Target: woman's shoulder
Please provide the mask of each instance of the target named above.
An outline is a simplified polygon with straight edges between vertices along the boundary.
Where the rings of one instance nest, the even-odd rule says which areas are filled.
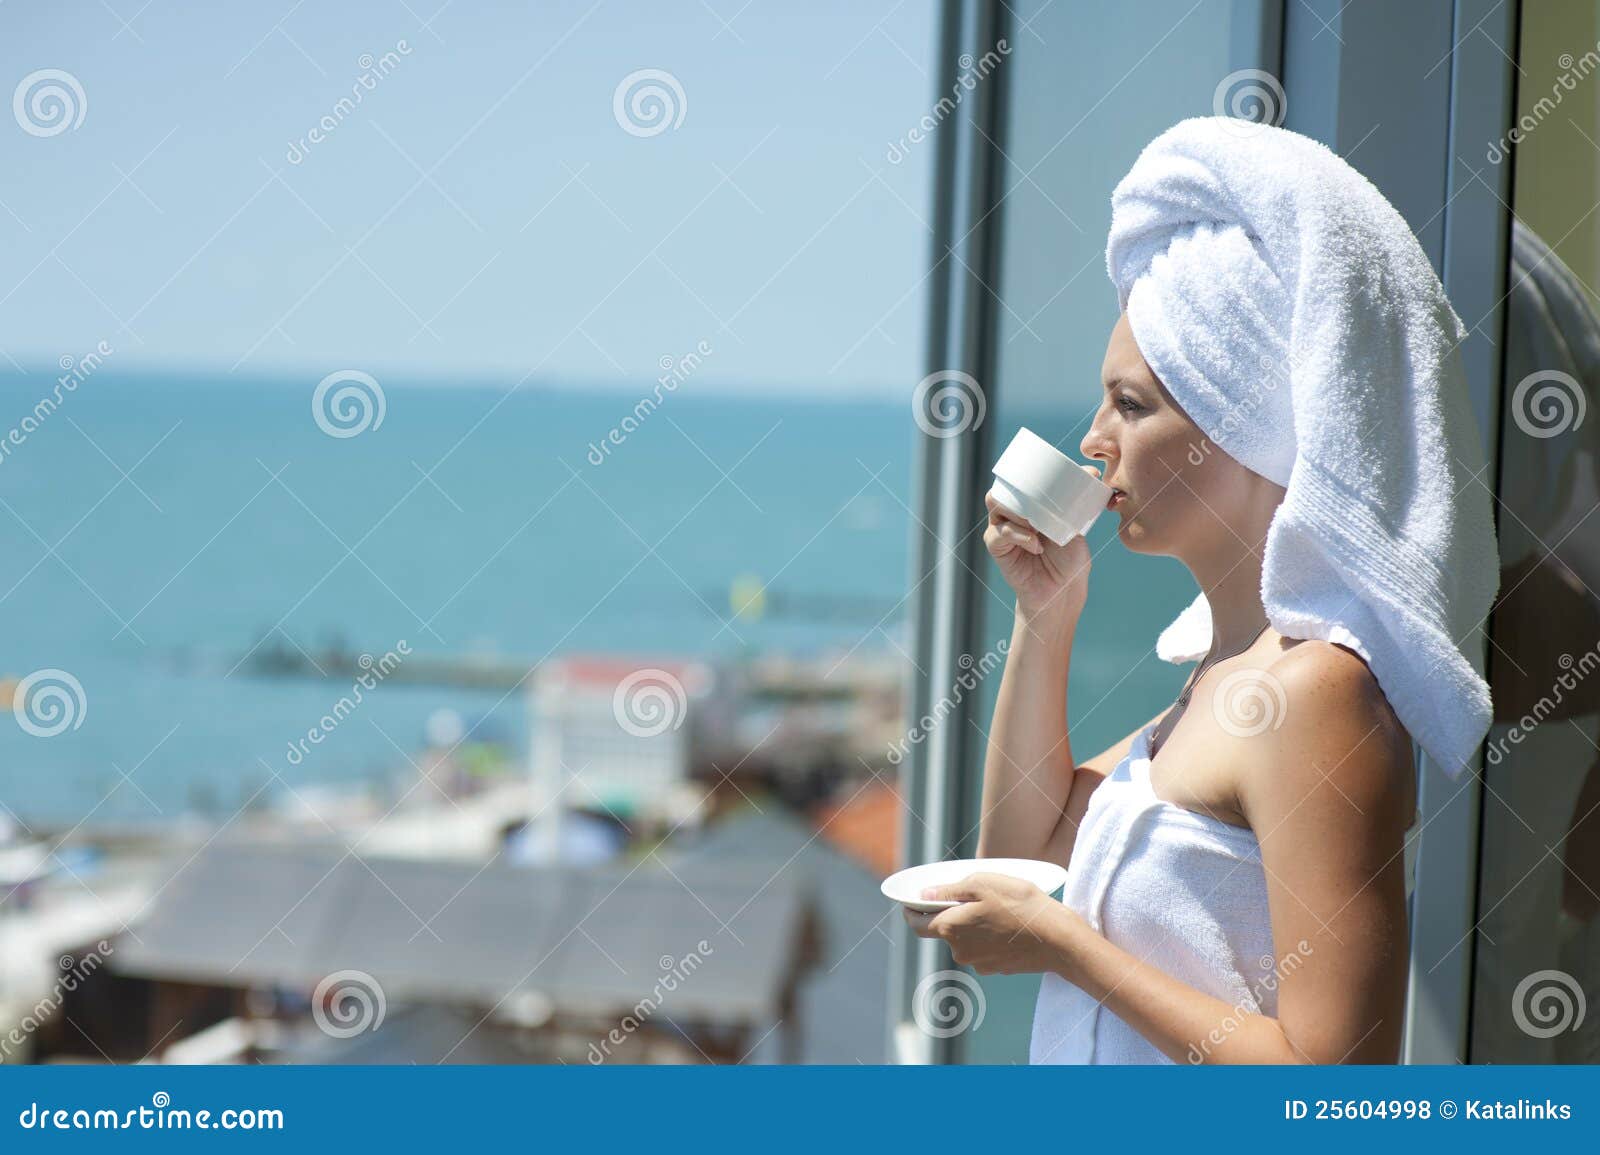
[[[1280,718],[1274,727],[1271,757],[1277,767],[1272,777],[1293,791],[1330,783],[1354,805],[1404,806],[1407,822],[1415,805],[1414,756],[1411,740],[1366,661],[1351,648],[1324,639],[1286,639],[1265,668],[1272,681]]]

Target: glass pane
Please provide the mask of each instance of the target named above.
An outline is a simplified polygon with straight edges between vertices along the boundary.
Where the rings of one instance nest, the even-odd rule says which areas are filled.
[[[1239,33],[1231,0],[1189,0],[1131,5],[1108,2],[1018,4],[1009,37],[1009,116],[1001,142],[1002,234],[997,295],[996,362],[990,434],[996,453],[1025,425],[1074,457],[1100,398],[1100,365],[1118,306],[1103,263],[1112,189],[1150,139],[1181,118],[1223,110],[1250,78],[1230,78],[1231,46]],[[1067,702],[1074,752],[1086,757],[1119,740],[1177,694],[1186,670],[1159,662],[1154,653],[1156,635],[1197,592],[1181,564],[1140,559],[1118,545],[1114,518],[1102,518],[1089,535],[1094,557],[1089,606],[1078,632]],[[984,978],[984,1019],[962,1037],[968,1062],[1025,1061],[1038,976]],[[1013,599],[993,568],[980,574],[992,591],[981,593],[986,640],[1010,637]],[[978,814],[984,738],[974,733],[967,762],[969,814]],[[979,716],[986,727],[1000,679],[987,678]],[[975,817],[961,851],[972,853],[977,833]]]
[[[923,373],[929,211],[932,6],[558,0],[526,5],[358,0],[334,5],[0,6],[0,251],[0,1062],[162,1059],[330,1062],[882,1061],[890,910],[878,886],[894,864],[898,814],[889,749],[903,733],[913,385]],[[56,965],[104,940],[91,972]],[[315,983],[357,967],[373,984]]]
[[[1515,200],[1505,355],[1499,517],[1502,587],[1491,625],[1490,674],[1496,713],[1486,756],[1482,854],[1470,1061],[1502,1063],[1600,1062],[1600,752],[1596,744],[1600,699],[1600,518],[1595,518],[1600,394],[1600,297],[1600,215],[1600,120],[1595,93],[1600,14],[1589,2],[1523,4],[1516,126],[1508,140],[1487,143],[1486,163],[1514,163]]]

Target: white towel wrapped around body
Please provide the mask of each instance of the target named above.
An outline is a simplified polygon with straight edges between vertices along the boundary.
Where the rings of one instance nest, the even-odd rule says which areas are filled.
[[[1334,640],[1362,654],[1407,731],[1449,775],[1461,774],[1486,734],[1492,711],[1476,638],[1499,585],[1499,570],[1485,457],[1458,350],[1467,332],[1409,226],[1370,181],[1321,143],[1282,128],[1210,116],[1182,121],[1149,143],[1113,193],[1106,266],[1142,355],[1213,446],[1288,490],[1266,536],[1261,595],[1271,625],[1285,636]],[[1169,662],[1195,661],[1212,644],[1210,612],[1203,593],[1159,638],[1158,655]]]

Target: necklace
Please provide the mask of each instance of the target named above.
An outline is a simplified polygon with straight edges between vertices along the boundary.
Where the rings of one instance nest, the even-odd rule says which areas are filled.
[[[1219,659],[1208,655],[1196,668],[1184,689],[1177,698],[1177,708],[1186,708],[1190,695],[1207,668]],[[1227,657],[1233,657],[1247,650],[1263,635],[1270,624],[1270,620],[1244,646]],[[1147,746],[1147,756],[1153,760],[1158,748],[1164,747],[1164,738],[1157,743],[1152,732],[1150,743]]]
[[[1197,667],[1184,689],[1177,698],[1177,705],[1186,706],[1194,688],[1207,669],[1218,660],[1226,660],[1208,655]],[[1262,636],[1270,624],[1270,620],[1243,646],[1225,657],[1230,658],[1246,651]]]

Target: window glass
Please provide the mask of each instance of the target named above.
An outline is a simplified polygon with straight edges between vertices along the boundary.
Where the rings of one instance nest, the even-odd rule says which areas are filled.
[[[1502,573],[1488,656],[1495,715],[1486,753],[1476,945],[1476,952],[1470,1062],[1589,1063],[1600,1061],[1600,646],[1600,521],[1595,518],[1600,394],[1600,255],[1600,147],[1596,72],[1600,70],[1600,14],[1591,4],[1569,2],[1522,5],[1516,123],[1505,140],[1484,143],[1484,164],[1513,164],[1514,215],[1506,307],[1498,523]]]

